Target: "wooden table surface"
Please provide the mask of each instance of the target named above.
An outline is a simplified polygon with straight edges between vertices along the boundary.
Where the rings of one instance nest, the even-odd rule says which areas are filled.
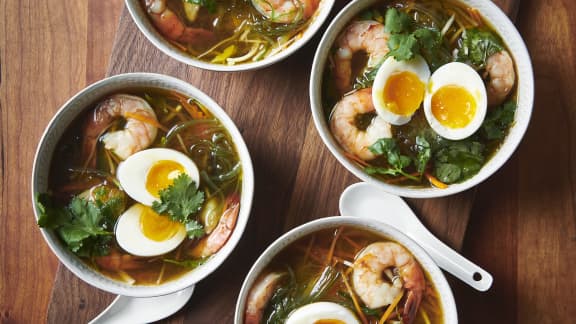
[[[525,40],[533,60],[536,83],[536,97],[532,121],[526,136],[513,157],[496,175],[477,188],[471,214],[461,216],[470,221],[467,228],[450,228],[445,224],[428,224],[438,232],[442,228],[445,233],[466,231],[464,241],[447,242],[458,248],[463,242],[462,253],[491,272],[495,279],[493,288],[484,294],[451,279],[462,323],[500,322],[543,323],[572,323],[576,317],[576,277],[572,268],[576,263],[576,219],[574,210],[576,174],[573,161],[576,156],[576,24],[576,2],[556,0],[545,1],[523,0],[518,12],[517,26]],[[47,321],[53,289],[67,279],[57,260],[44,242],[35,224],[30,200],[30,173],[36,145],[44,128],[57,109],[72,95],[87,85],[104,77],[107,72],[114,73],[131,70],[130,66],[120,66],[108,58],[123,56],[126,63],[139,52],[122,53],[122,44],[113,45],[117,30],[132,30],[121,1],[0,1],[0,143],[1,147],[0,226],[0,323],[38,323]],[[254,214],[292,215],[279,223],[274,235],[309,218],[296,216],[302,211],[337,211],[337,196],[315,195],[313,187],[275,201],[284,211],[264,211],[264,205],[255,204]],[[266,156],[253,156],[262,177],[279,173],[279,186],[293,187],[297,184],[306,184],[306,165],[290,166],[290,172],[283,172],[283,158],[272,158],[272,164],[265,164]],[[268,131],[276,137],[254,142],[256,134],[244,128],[243,132],[252,151],[263,152],[262,146],[281,144],[283,135]],[[318,38],[293,57],[273,68],[287,72],[291,64],[310,59]],[[321,143],[308,116],[298,118],[305,126],[301,140]],[[333,176],[339,178],[339,188],[356,180],[340,167],[335,167]],[[262,250],[274,237],[261,227],[252,227],[252,235],[264,235]],[[297,153],[292,149],[279,152],[296,154],[311,165],[314,152]],[[68,310],[74,313],[90,307],[90,300],[82,300]],[[245,73],[235,77],[249,83],[259,74]],[[194,84],[213,96],[211,84]],[[171,61],[169,74],[178,75],[177,63]],[[274,188],[257,188],[256,198],[263,195]],[[187,309],[203,305],[199,297],[195,298]],[[272,114],[274,118],[289,120],[293,116]],[[427,201],[414,203],[425,211]],[[333,159],[324,148],[320,148],[326,159]],[[212,281],[225,278],[221,273],[213,276]],[[256,112],[244,112],[257,121]],[[190,80],[202,81],[198,76],[188,75]],[[219,102],[225,107],[226,96],[221,96]],[[155,66],[150,71],[162,71],[162,67]],[[218,299],[213,296],[204,303],[214,302]],[[179,317],[179,322],[195,317]],[[474,193],[465,193],[462,197],[471,197]],[[307,97],[307,92],[294,94]],[[299,107],[298,113],[309,108]],[[272,74],[263,69],[262,75]],[[289,109],[281,109],[283,115]]]

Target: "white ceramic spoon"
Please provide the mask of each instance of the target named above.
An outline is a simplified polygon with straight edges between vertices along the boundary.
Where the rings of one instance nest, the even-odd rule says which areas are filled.
[[[140,298],[123,296],[119,295],[105,310],[92,320],[88,324],[101,324],[105,323],[114,324],[138,324],[154,322],[165,318],[175,313],[187,303],[191,296],[194,290],[194,285],[187,288],[171,294],[154,297],[144,297]]]
[[[493,278],[489,273],[460,255],[437,238],[426,229],[409,207],[400,197],[389,194],[374,185],[362,182],[351,185],[345,189],[340,198],[339,206],[341,215],[371,218],[388,224],[396,228],[418,243],[433,259],[440,267],[479,291],[486,291],[492,286]]]

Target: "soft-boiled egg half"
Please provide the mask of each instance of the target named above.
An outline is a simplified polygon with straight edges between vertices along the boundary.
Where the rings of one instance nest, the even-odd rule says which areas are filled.
[[[455,140],[463,139],[473,134],[481,126],[486,114],[487,106],[487,98],[485,86],[480,75],[471,67],[461,62],[452,62],[442,66],[431,75],[424,101],[424,110],[428,123],[435,132],[446,139]]]
[[[417,55],[413,59],[406,61],[396,61],[393,57],[389,57],[380,67],[375,77],[372,89],[372,100],[378,115],[387,122],[393,125],[402,125],[408,123],[415,112],[421,105],[425,95],[426,85],[430,76],[430,71],[426,61],[422,57]]]
[[[133,199],[147,206],[151,206],[154,201],[159,200],[159,191],[168,187],[182,173],[186,173],[195,183],[197,187],[199,183],[199,172],[197,167],[193,161],[186,155],[178,151],[165,148],[155,148],[140,151],[132,155],[119,164],[117,171],[117,177],[124,191]]]
[[[164,254],[169,252],[176,248],[185,239],[186,235],[185,226],[181,223],[172,221],[168,217],[157,214],[151,207],[136,203],[124,212],[118,219],[115,230],[116,239],[120,247],[131,254],[139,256],[155,256]]]
[[[352,311],[345,307],[332,302],[316,302],[301,307],[292,312],[286,320],[286,324],[308,324],[312,323],[335,324],[359,324],[361,323],[356,317]]]

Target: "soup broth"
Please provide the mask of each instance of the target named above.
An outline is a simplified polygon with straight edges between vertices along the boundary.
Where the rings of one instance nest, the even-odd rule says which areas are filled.
[[[452,184],[464,181],[475,175],[498,150],[513,123],[516,107],[516,75],[514,63],[498,34],[477,10],[457,1],[445,0],[419,0],[415,1],[381,1],[363,11],[344,28],[333,45],[323,79],[323,106],[332,134],[350,160],[354,161],[369,174],[385,182],[404,186],[445,188]],[[405,111],[399,106],[415,103],[416,107]],[[457,96],[455,92],[463,93],[461,89],[472,96]],[[445,90],[444,101],[440,100],[440,89]],[[472,79],[465,78],[464,71],[472,75]],[[407,81],[406,75],[413,75],[411,83]]]
[[[353,314],[353,318],[361,322],[375,323],[382,319],[390,305],[384,305],[376,307],[368,307],[362,298],[367,294],[354,277],[354,272],[363,270],[362,262],[373,256],[366,254],[362,255],[362,251],[379,244],[390,244],[401,248],[398,244],[378,234],[353,227],[347,226],[321,230],[303,237],[288,246],[274,257],[253,286],[247,302],[245,323],[255,323],[255,308],[251,306],[258,295],[257,290],[261,289],[259,283],[275,274],[280,276],[275,285],[271,284],[274,290],[264,308],[259,309],[261,317],[260,323],[283,323],[291,316],[295,316],[297,310],[307,305],[322,302],[334,303],[344,307]],[[417,311],[413,314],[412,323],[442,323],[443,313],[438,293],[427,273],[422,272],[423,278],[418,284],[423,293]],[[385,323],[397,323],[401,320],[405,304],[410,291],[404,289],[401,299],[393,305],[390,314],[386,315]],[[350,323],[332,313],[315,318],[315,323]],[[398,273],[406,270],[406,266],[402,266],[403,270],[391,265],[384,270],[391,275],[390,284],[397,279]],[[411,281],[414,279],[400,276],[402,282]],[[393,251],[386,248],[377,250],[384,253]],[[409,252],[402,248],[408,258],[413,258]],[[414,258],[414,267],[422,268]],[[383,271],[379,276],[388,277]]]
[[[39,226],[55,229],[65,244],[87,264],[107,276],[130,284],[141,285],[157,285],[179,277],[205,262],[224,245],[234,226],[238,213],[242,179],[242,166],[232,138],[219,120],[197,100],[175,92],[152,88],[142,89],[128,89],[121,94],[115,94],[103,99],[72,123],[60,140],[54,152],[51,168],[48,193],[38,198],[39,208],[44,211],[39,220]],[[160,193],[150,207],[135,192],[148,193],[148,185],[158,177],[164,178]],[[226,223],[230,229],[216,246],[206,244],[207,238]],[[168,175],[153,170],[160,168],[191,164],[193,169],[168,170]],[[132,210],[137,214],[134,226],[127,219]],[[181,243],[165,243],[180,236]],[[134,151],[123,158],[127,146]],[[133,176],[121,178],[121,171]],[[141,232],[138,242],[133,235]],[[140,168],[143,174],[133,173]],[[145,153],[142,159],[134,158]],[[179,209],[187,211],[178,214]]]
[[[321,0],[285,1],[237,0],[228,1],[218,0],[195,1],[187,0],[142,0],[142,4],[147,11],[150,19],[159,32],[172,43],[191,56],[210,63],[233,65],[258,61],[275,54],[283,50],[300,37],[309,24]]]

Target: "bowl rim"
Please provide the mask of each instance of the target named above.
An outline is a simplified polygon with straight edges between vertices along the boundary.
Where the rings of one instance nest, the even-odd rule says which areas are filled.
[[[124,0],[133,22],[135,23],[142,34],[157,48],[170,57],[185,64],[206,70],[225,72],[233,72],[253,70],[264,68],[281,61],[292,55],[312,39],[327,19],[336,0],[320,0],[320,4],[315,14],[311,19],[314,19],[306,29],[303,36],[285,49],[265,59],[254,62],[231,65],[210,63],[185,54],[179,49],[165,40],[148,19],[142,19],[146,14],[139,0]]]
[[[67,248],[53,230],[38,227],[48,246],[66,268],[83,281],[97,288],[115,294],[136,297],[149,297],[170,294],[194,285],[209,275],[220,267],[238,244],[245,230],[250,216],[254,193],[254,174],[252,161],[246,144],[243,137],[235,124],[222,107],[206,94],[192,85],[180,79],[166,75],[154,73],[142,73],[124,73],[108,77],[93,83],[78,92],[61,106],[48,123],[39,141],[34,158],[31,177],[31,196],[34,216],[37,224],[39,212],[36,205],[36,196],[41,192],[42,186],[39,182],[48,180],[42,178],[40,170],[49,170],[53,155],[53,148],[57,144],[52,144],[52,150],[48,151],[45,147],[49,141],[59,141],[60,137],[53,139],[53,132],[63,131],[69,127],[70,123],[63,127],[59,124],[61,118],[67,118],[76,119],[99,100],[113,93],[117,93],[123,89],[142,87],[154,87],[182,92],[199,101],[223,124],[233,140],[241,162],[243,172],[242,181],[241,206],[235,228],[230,237],[223,247],[204,264],[180,277],[160,285],[152,286],[139,285],[132,286],[105,276],[88,266]],[[48,166],[39,166],[43,159],[49,161]],[[73,117],[61,117],[68,112]]]
[[[498,171],[514,153],[523,139],[529,124],[533,109],[534,99],[534,80],[532,64],[528,50],[519,32],[510,20],[497,5],[490,1],[478,0],[459,0],[464,4],[479,10],[482,16],[491,23],[491,27],[497,30],[504,42],[515,63],[518,89],[517,104],[523,111],[516,110],[514,123],[502,145],[494,155],[488,158],[480,171],[472,177],[460,183],[452,184],[447,189],[431,188],[404,187],[386,183],[374,177],[368,175],[357,165],[346,157],[343,151],[333,137],[324,114],[322,103],[322,81],[324,68],[327,63],[327,54],[335,40],[345,25],[362,10],[380,1],[378,0],[357,0],[350,3],[343,8],[331,22],[324,33],[315,53],[313,61],[309,89],[310,102],[314,124],[323,142],[335,158],[350,172],[363,181],[375,184],[389,193],[404,197],[415,198],[431,198],[449,196],[469,189],[481,183]],[[508,37],[502,37],[504,33]]]
[[[377,222],[371,219],[353,216],[329,216],[310,221],[293,228],[278,238],[264,250],[253,264],[245,277],[238,296],[235,308],[234,323],[244,323],[244,311],[249,292],[255,281],[273,258],[295,241],[309,234],[320,230],[342,226],[348,226],[370,231],[398,243],[408,250],[418,261],[430,278],[439,294],[442,306],[445,323],[458,323],[457,308],[452,290],[444,274],[433,260],[421,246],[402,232],[392,226],[382,222]]]

